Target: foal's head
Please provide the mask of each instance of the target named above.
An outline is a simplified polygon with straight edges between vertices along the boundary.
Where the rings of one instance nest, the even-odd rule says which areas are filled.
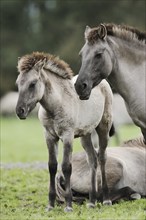
[[[44,89],[45,87],[41,77],[41,65],[40,61],[34,60],[29,56],[27,55],[23,57],[18,61],[18,70],[20,73],[17,78],[16,83],[18,86],[19,96],[16,108],[16,113],[20,119],[26,119],[27,115],[34,109],[38,101],[39,102],[42,98],[44,93]]]
[[[73,74],[73,73],[68,64],[62,60],[57,57],[50,54],[47,54],[39,52],[34,52],[34,53],[27,55],[26,55],[19,59],[18,64],[18,70],[20,74],[19,73],[18,77],[16,81],[17,86],[18,84],[19,96],[16,108],[16,112],[18,116],[20,119],[24,119],[27,117],[28,113],[32,111],[36,105],[37,102],[41,101],[42,98],[45,90],[46,85],[51,85],[51,83],[49,79],[49,74],[54,74],[57,76],[55,77],[60,77],[64,79],[71,79]]]

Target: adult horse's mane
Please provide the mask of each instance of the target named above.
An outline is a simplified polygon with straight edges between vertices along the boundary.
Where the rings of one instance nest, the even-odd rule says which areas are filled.
[[[102,24],[106,27],[107,33],[107,35],[112,36],[113,36],[130,41],[138,41],[139,43],[146,44],[146,32],[143,32],[133,27],[125,25],[117,25],[112,23],[108,23],[106,24]],[[93,44],[99,37],[99,32],[100,26],[97,27],[93,28],[92,28],[87,37],[88,41],[92,43]]]
[[[52,72],[65,79],[71,79],[73,75],[73,73],[71,69],[67,63],[57,57],[50,54],[48,54],[41,52],[33,52],[32,54],[28,54],[22,57],[18,60],[18,71],[22,73],[24,73],[28,72],[32,69],[36,67],[36,68],[38,67],[43,68]]]

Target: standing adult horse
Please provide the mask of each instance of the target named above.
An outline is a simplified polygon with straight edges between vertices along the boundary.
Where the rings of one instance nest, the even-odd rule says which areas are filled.
[[[49,160],[48,165],[50,174],[49,203],[48,210],[51,210],[54,206],[56,194],[55,183],[55,177],[57,170],[57,151],[59,138],[62,140],[64,147],[62,167],[62,171],[65,179],[65,192],[66,206],[65,211],[72,211],[72,196],[70,186],[70,179],[72,168],[71,162],[72,154],[72,144],[74,137],[81,137],[82,145],[87,153],[90,166],[91,177],[90,202],[90,207],[95,206],[97,187],[96,172],[98,164],[97,161],[97,154],[92,143],[91,134],[96,130],[99,137],[99,161],[101,166],[103,197],[103,203],[108,204],[112,203],[109,199],[108,190],[105,173],[105,152],[107,145],[110,130],[112,123],[112,92],[109,85],[105,80],[93,90],[89,100],[85,101],[81,101],[78,97],[74,88],[74,84],[72,78],[72,71],[65,62],[53,56],[38,52],[26,55],[21,58],[18,63],[18,69],[20,73],[16,82],[18,86],[19,94],[18,102],[16,108],[16,113],[20,119],[25,119],[39,101],[41,105],[39,112],[39,118],[45,130],[45,136],[49,153]]]
[[[85,34],[85,38],[86,42],[80,52],[82,59],[82,63],[81,68],[79,72],[79,76],[75,85],[76,90],[81,99],[85,100],[89,98],[92,88],[99,84],[103,79],[108,78],[108,80],[122,97],[125,101],[128,112],[131,117],[136,125],[140,127],[144,137],[145,142],[146,144],[146,33],[141,32],[138,30],[131,27],[112,24],[102,24],[99,26],[94,28],[86,27]]]

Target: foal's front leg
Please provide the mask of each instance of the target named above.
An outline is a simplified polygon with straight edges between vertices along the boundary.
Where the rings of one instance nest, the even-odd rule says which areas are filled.
[[[55,182],[55,178],[57,170],[57,155],[58,141],[51,137],[47,137],[49,138],[46,138],[47,145],[48,147],[49,157],[48,166],[50,177],[49,196],[48,194],[49,199],[48,210],[48,211],[52,210],[54,208],[56,196]]]
[[[97,159],[97,152],[96,152],[94,147],[92,143],[91,136],[91,134],[88,134],[88,135],[81,137],[81,141],[82,145],[86,152],[88,156],[88,160],[90,168],[91,178],[91,188],[89,190],[89,202],[88,206],[89,208],[93,208],[95,207],[95,203],[97,199],[97,186],[98,188],[97,183],[97,164],[98,166]]]
[[[63,157],[62,166],[62,170],[65,180],[65,196],[66,206],[64,210],[66,212],[71,212],[73,210],[72,207],[72,194],[70,184],[70,179],[72,171],[72,166],[71,162],[72,158],[72,140],[69,140],[65,138],[63,141],[64,147]]]

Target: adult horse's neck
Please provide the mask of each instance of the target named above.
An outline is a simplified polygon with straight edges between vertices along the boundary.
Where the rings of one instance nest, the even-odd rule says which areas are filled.
[[[132,45],[133,44],[128,41],[123,40],[115,37],[109,37],[109,43],[110,47],[112,50],[114,55],[113,60],[114,64],[113,65],[113,70],[108,78],[111,83],[117,91],[124,99],[127,102],[134,100],[132,99],[137,99],[143,95],[145,84],[145,73],[146,57],[144,49],[145,45],[140,45],[140,44],[136,46],[136,42]]]

